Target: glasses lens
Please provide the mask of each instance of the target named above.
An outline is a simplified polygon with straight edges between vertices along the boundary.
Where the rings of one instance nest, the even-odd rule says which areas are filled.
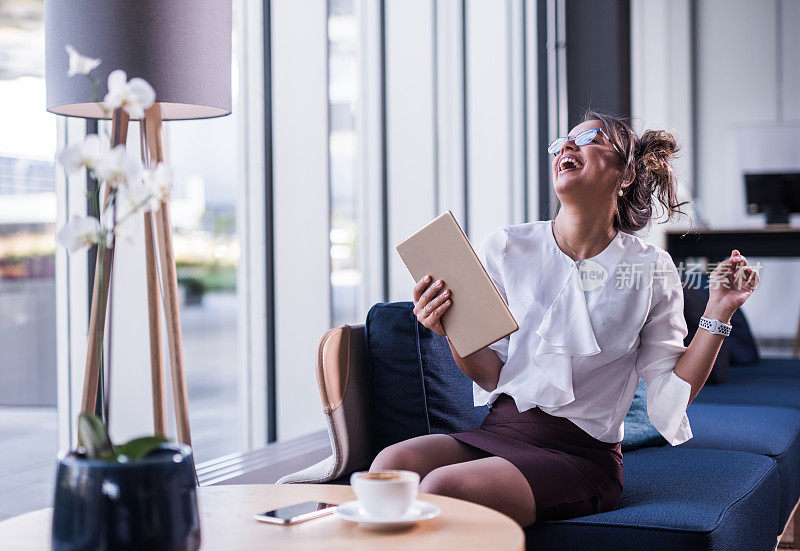
[[[595,137],[599,131],[599,129],[590,129],[582,132],[578,134],[575,139],[575,144],[579,146],[583,146],[591,142]]]
[[[549,144],[548,148],[548,152],[555,155],[559,152],[562,146],[567,140],[567,138],[561,137],[554,140]]]

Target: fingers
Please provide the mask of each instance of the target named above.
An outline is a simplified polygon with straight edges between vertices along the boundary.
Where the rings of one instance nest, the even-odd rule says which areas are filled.
[[[738,272],[738,279],[740,283],[740,289],[747,291],[754,291],[758,284],[760,276],[758,271],[749,266],[745,266]]]
[[[445,288],[443,280],[438,280],[431,284],[431,275],[425,275],[415,286],[413,290],[414,302],[414,313],[420,323],[432,331],[440,335],[445,335],[444,330],[440,320],[441,316],[445,313],[452,304],[451,291]]]
[[[731,257],[728,259],[735,268],[739,266],[746,266],[747,262],[746,258],[742,255],[738,249],[734,249],[732,252]]]
[[[446,300],[432,312],[430,317],[435,320],[439,320],[442,316],[452,304],[452,300],[448,298],[447,300]]]
[[[444,288],[444,282],[440,279],[433,283],[414,300],[414,314],[419,314],[420,311]],[[424,277],[421,281],[424,289]],[[416,295],[416,286],[414,292]]]
[[[425,305],[423,309],[422,309],[425,314],[435,319],[437,317],[436,312],[440,310],[442,306],[446,304],[451,302],[450,294],[450,290],[445,290]]]
[[[760,277],[758,270],[748,265],[747,259],[741,253],[738,249],[733,249],[729,258],[719,263],[710,275],[710,280],[725,289],[734,289],[752,292],[757,287]]]
[[[413,289],[413,295],[414,303],[418,301],[427,287],[430,281],[431,277],[430,275],[426,275],[418,282],[416,284]]]

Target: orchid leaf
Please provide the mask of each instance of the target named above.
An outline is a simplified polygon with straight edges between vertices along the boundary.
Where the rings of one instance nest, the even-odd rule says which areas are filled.
[[[145,457],[153,451],[159,448],[169,440],[161,436],[146,436],[131,440],[117,447],[117,454],[121,456],[125,456],[128,460],[133,461],[139,460]]]
[[[89,459],[116,459],[116,456],[113,445],[110,440],[105,425],[101,419],[94,415],[85,413],[81,413],[78,420],[78,438],[85,448]]]

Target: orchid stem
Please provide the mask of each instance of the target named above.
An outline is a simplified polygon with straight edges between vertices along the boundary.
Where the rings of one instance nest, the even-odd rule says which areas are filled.
[[[111,387],[112,354],[113,344],[113,293],[114,289],[113,278],[113,270],[109,279],[108,300],[108,336],[109,334],[108,347],[107,376],[105,379],[105,389],[104,412],[106,423],[106,431],[110,434],[109,398]],[[112,252],[112,257],[116,242],[116,238],[115,234],[116,228],[116,217],[117,213],[116,194],[114,193],[111,198],[112,218],[111,243],[110,248]]]

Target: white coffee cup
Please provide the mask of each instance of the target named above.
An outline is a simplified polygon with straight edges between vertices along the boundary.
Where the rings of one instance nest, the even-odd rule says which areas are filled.
[[[379,470],[374,472],[362,471],[353,473],[350,478],[351,486],[360,504],[369,516],[375,517],[393,518],[401,516],[408,511],[417,496],[420,479],[418,472],[403,470]]]

